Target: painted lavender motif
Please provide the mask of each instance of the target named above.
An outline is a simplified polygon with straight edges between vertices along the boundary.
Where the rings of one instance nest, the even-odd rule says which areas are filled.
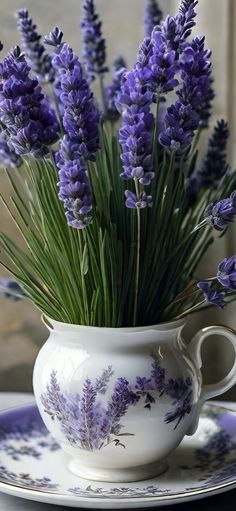
[[[111,378],[114,374],[112,366],[108,366],[94,382],[87,377],[84,382],[81,393],[69,394],[62,394],[56,371],[52,371],[49,383],[46,390],[40,397],[46,413],[50,415],[52,419],[58,422],[62,431],[72,446],[90,451],[99,450],[112,443],[118,446],[125,448],[123,441],[126,436],[132,436],[133,432],[125,432],[122,420],[126,415],[129,409],[139,403],[143,403],[145,409],[150,410],[156,402],[156,396],[161,397],[165,395],[171,397],[172,403],[170,411],[166,413],[165,420],[167,424],[175,422],[175,430],[183,418],[191,412],[192,382],[190,378],[185,379],[181,378],[173,379],[166,377],[166,370],[159,365],[157,360],[153,356],[153,361],[149,378],[137,376],[134,385],[130,385],[129,381],[122,376],[116,379],[110,396],[106,404],[102,401],[100,395],[106,395]]]
[[[70,488],[69,491],[71,493],[75,496],[82,497],[80,496],[86,497],[90,497],[92,496],[109,498],[110,497],[116,497],[120,498],[131,497],[151,497],[160,496],[164,494],[171,494],[171,490],[158,487],[159,486],[149,485],[145,487],[138,487],[134,488],[128,487],[119,487],[107,488],[97,487],[95,488],[90,485],[85,488],[78,487]]]
[[[22,461],[23,458],[33,458],[36,460],[41,460],[45,451],[56,451],[61,448],[49,434],[43,423],[37,421],[37,415],[29,420],[28,420],[21,424],[15,424],[13,419],[11,426],[5,426],[1,424],[0,429],[0,450],[10,458],[15,461]]]
[[[6,481],[22,488],[27,488],[31,489],[56,491],[58,489],[59,485],[52,482],[50,478],[47,477],[37,478],[32,477],[30,474],[24,473],[17,474],[8,470],[4,465],[0,465],[0,481]]]

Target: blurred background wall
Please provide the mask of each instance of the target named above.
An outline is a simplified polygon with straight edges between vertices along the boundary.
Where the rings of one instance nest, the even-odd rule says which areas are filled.
[[[205,34],[208,45],[213,51],[216,96],[212,124],[223,117],[229,119],[232,131],[231,144],[229,148],[229,158],[231,163],[236,162],[236,68],[235,64],[236,44],[236,37],[234,33],[234,20],[236,23],[236,6],[234,0],[199,0],[197,28],[195,32],[200,35]],[[13,303],[4,299],[0,299],[0,390],[31,390],[32,368],[38,351],[47,337],[47,333],[40,320],[40,313],[28,302]],[[0,0],[0,39],[4,44],[4,52],[21,41],[15,27],[14,12],[21,7],[27,7],[38,26],[39,33],[48,34],[53,26],[58,25],[63,29],[66,40],[80,53],[80,31],[79,24],[82,0],[39,0]],[[109,64],[116,55],[124,55],[131,66],[134,61],[138,45],[143,37],[143,17],[145,0],[97,0],[97,6],[104,23],[104,34],[107,40]],[[204,360],[210,360],[210,364],[204,372],[205,381],[213,381],[222,376],[231,363],[232,353],[221,340],[212,339],[204,351]],[[186,335],[187,339],[200,327],[214,323],[224,323],[236,328],[236,302],[225,311],[214,310],[190,318]],[[236,253],[235,235],[232,229],[229,237],[217,244],[205,259],[200,270],[203,276],[214,272],[218,262],[226,256]],[[0,227],[18,237],[5,211],[1,207]],[[165,13],[174,13],[179,4],[178,0],[160,0],[160,5]],[[236,389],[233,389],[227,397],[236,399]],[[1,181],[1,188],[5,192],[6,184]],[[204,137],[203,148],[207,143],[207,137]],[[0,275],[3,277],[4,273],[0,268]]]

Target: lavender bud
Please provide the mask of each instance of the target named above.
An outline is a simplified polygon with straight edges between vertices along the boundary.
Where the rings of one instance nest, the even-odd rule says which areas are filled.
[[[206,209],[204,215],[209,224],[217,230],[221,231],[225,231],[227,228],[229,223],[233,222],[236,215],[236,192],[233,192],[230,197],[231,198],[224,199],[216,203],[209,205]]]
[[[224,300],[225,298],[225,293],[226,292],[215,289],[212,282],[211,283],[207,281],[197,282],[197,287],[203,292],[206,302],[212,305],[214,305],[221,308],[224,308],[226,304]]]
[[[52,67],[51,60],[50,56],[46,52],[45,48],[41,42],[41,36],[37,32],[37,28],[33,21],[30,17],[27,9],[20,9],[17,13],[17,26],[22,38],[22,42],[25,53],[26,58],[31,68],[36,74],[38,78],[46,82],[53,82],[54,78],[54,71]]]
[[[232,256],[232,257],[224,259],[220,264],[218,268],[217,277],[218,280],[222,286],[232,290],[236,290],[236,256]]]
[[[49,36],[45,36],[44,39],[45,44],[56,48],[61,46],[63,36],[63,32],[58,27],[54,27],[54,29],[50,32]]]

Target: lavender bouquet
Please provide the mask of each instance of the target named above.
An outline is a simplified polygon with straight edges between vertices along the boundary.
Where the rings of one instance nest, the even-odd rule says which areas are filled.
[[[210,136],[207,153],[203,158],[198,155],[198,141],[209,123],[214,95],[210,50],[206,49],[204,37],[190,37],[195,21],[197,0],[182,0],[177,14],[162,21],[162,13],[155,0],[147,0],[145,18],[145,37],[139,48],[136,62],[129,71],[122,56],[114,60],[114,75],[111,82],[107,81],[106,44],[102,32],[102,25],[93,0],[84,0],[81,30],[83,41],[82,61],[63,39],[63,32],[57,26],[43,41],[26,8],[17,12],[17,23],[22,39],[22,50],[18,46],[7,54],[0,64],[0,159],[11,188],[11,196],[1,199],[20,232],[24,244],[18,245],[4,233],[0,234],[1,262],[17,282],[2,283],[2,289],[10,296],[27,297],[45,314],[55,320],[69,323],[110,327],[149,325],[176,318],[209,306],[223,307],[236,297],[236,255],[224,260],[208,279],[200,282],[197,273],[198,264],[214,239],[214,230],[224,235],[236,214],[236,172],[230,171],[226,157],[226,150],[229,133],[227,123],[222,120],[217,123]],[[94,81],[100,82],[101,98],[95,99],[93,89]]]

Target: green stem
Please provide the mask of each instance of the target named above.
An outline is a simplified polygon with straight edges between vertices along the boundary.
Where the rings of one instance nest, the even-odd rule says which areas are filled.
[[[139,287],[140,265],[140,259],[141,237],[141,221],[140,208],[137,208],[137,233],[136,254],[136,265],[135,286],[134,306],[133,319],[133,326],[136,326],[137,319],[138,305],[138,295]],[[137,180],[135,180],[135,187],[137,198],[139,195],[139,189]]]
[[[201,127],[199,127],[194,138],[192,146],[190,152],[188,156],[188,159],[192,157],[196,150],[200,139],[201,134],[203,130],[203,128]]]
[[[100,90],[101,92],[102,104],[104,112],[105,118],[106,116],[106,107],[105,96],[104,79],[103,75],[100,74],[99,77]]]
[[[187,299],[185,298],[189,298],[194,295],[198,293],[199,295],[200,291],[198,288],[197,290],[193,291],[193,292],[182,296],[182,297],[175,300],[164,310],[166,311],[170,308],[179,303],[185,300]]]
[[[171,261],[181,247],[188,241],[191,236],[203,228],[209,225],[207,221],[208,220],[204,220],[196,226],[181,242],[177,245],[169,257],[167,258],[166,263],[167,264]]]
[[[157,135],[157,123],[159,111],[160,101],[160,99],[158,95],[157,99],[155,116],[154,117],[154,122],[155,122],[153,134],[152,149],[152,155],[154,169],[158,161],[158,154]]]
[[[89,320],[88,301],[87,293],[84,276],[81,266],[80,267],[80,272],[82,288],[83,301],[84,309],[84,324],[88,326],[89,326]],[[83,255],[83,247],[81,237],[81,233],[78,229],[79,251],[80,249],[80,261],[82,261]]]
[[[206,300],[204,300],[200,302],[194,306],[188,309],[178,316],[177,315],[176,319],[180,319],[193,312],[199,309],[201,306],[202,305],[206,303]]]

